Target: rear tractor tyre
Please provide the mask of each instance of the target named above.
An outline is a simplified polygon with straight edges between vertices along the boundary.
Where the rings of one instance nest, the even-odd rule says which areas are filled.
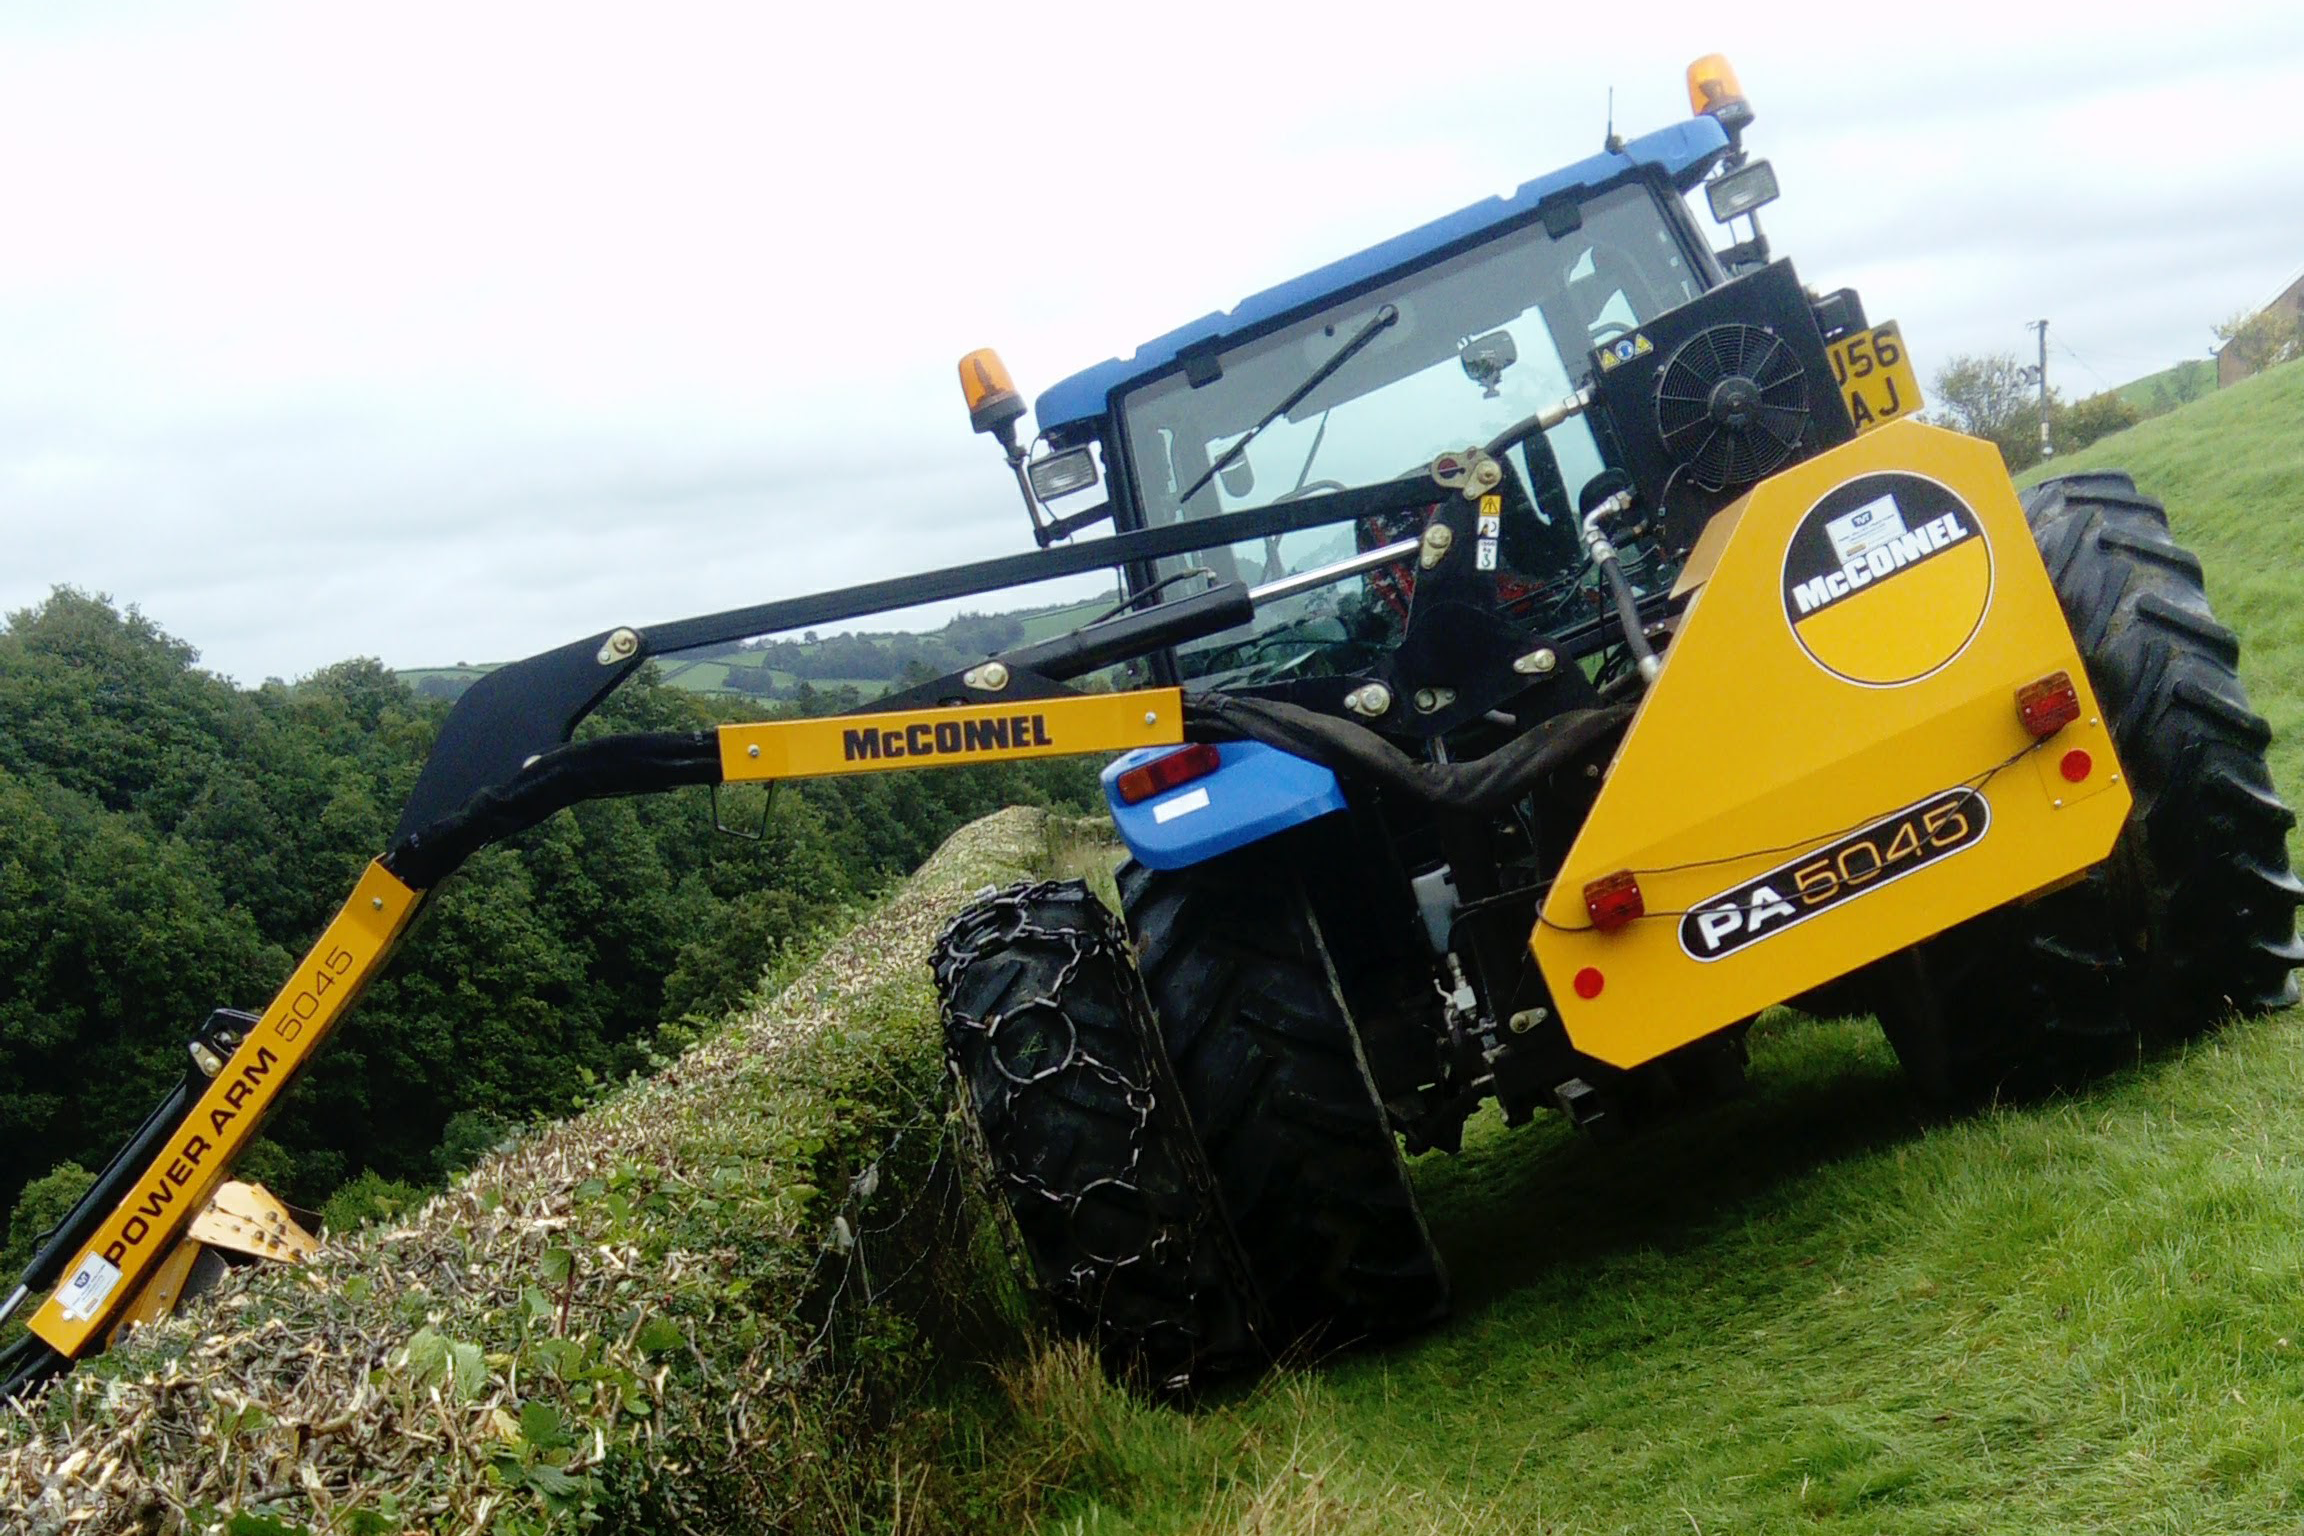
[[[2198,560],[2171,538],[2164,509],[2120,473],[2087,473],[2051,479],[2023,496],[2027,517],[2107,719],[2135,804],[2111,858],[2081,882],[2025,908],[1995,911],[1888,965],[1906,971],[1884,989],[1882,1020],[1905,1065],[1924,1086],[1959,1101],[2054,1090],[2134,1059],[2145,1038],[2186,1038],[2236,1013],[2260,1013],[2297,1002],[2295,913],[2304,893],[2288,862],[2285,836],[2296,819],[2275,792],[2265,760],[2271,730],[2250,708],[2236,669],[2240,641],[2212,617]]]
[[[1039,1288],[1068,1332],[1095,1340],[1109,1372],[1169,1391],[1261,1361],[1262,1314],[1162,1044],[1118,918],[1077,881],[1016,886],[978,900],[952,922],[937,942],[931,962],[940,997],[948,1065],[958,1085],[963,1115]]]
[[[1118,876],[1124,908],[1174,1071],[1279,1342],[1329,1346],[1405,1332],[1435,1322],[1448,1311],[1448,1280],[1416,1203],[1399,1145],[1372,1079],[1335,964],[1297,873],[1270,849],[1259,846],[1180,871],[1158,872],[1130,862]]]

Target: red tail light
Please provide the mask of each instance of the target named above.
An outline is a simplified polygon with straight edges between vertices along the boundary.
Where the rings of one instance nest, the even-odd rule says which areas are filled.
[[[2017,693],[2017,706],[2022,723],[2027,731],[2036,738],[2046,738],[2078,719],[2081,711],[2075,685],[2069,673],[2060,671],[2023,687]]]
[[[1221,762],[1218,748],[1208,743],[1195,743],[1165,754],[1120,774],[1114,782],[1121,802],[1133,805],[1188,782],[1215,773]]]
[[[1635,875],[1630,871],[1621,871],[1587,884],[1583,891],[1591,926],[1602,932],[1612,932],[1625,926],[1644,915],[1644,899]]]

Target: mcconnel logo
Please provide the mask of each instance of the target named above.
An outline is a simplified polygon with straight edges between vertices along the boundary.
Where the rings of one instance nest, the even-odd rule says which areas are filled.
[[[1827,492],[1803,517],[1787,546],[1782,570],[1785,614],[1801,647],[1821,666],[1846,680],[1870,686],[1895,686],[1924,678],[1957,656],[1981,626],[1994,581],[1989,543],[1977,513],[1942,483],[1902,471],[1859,475]]]
[[[900,727],[847,729],[842,736],[842,756],[847,762],[940,756],[962,756],[987,752],[1050,747],[1054,745],[1044,715],[1036,713],[911,723]]]

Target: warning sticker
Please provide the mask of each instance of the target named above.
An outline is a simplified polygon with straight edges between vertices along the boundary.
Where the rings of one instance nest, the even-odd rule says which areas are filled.
[[[89,1253],[58,1290],[55,1300],[64,1317],[74,1322],[84,1322],[97,1315],[121,1279],[121,1271],[98,1254]]]
[[[1949,486],[1906,471],[1862,475],[1830,490],[1806,513],[1788,542],[1782,571],[1785,615],[1800,646],[1820,666],[1852,683],[1896,687],[1928,676],[1960,654],[1981,626],[1993,586],[1992,554],[1979,517]]]
[[[1652,353],[1655,345],[1642,333],[1635,332],[1596,348],[1594,354],[1603,372]]]

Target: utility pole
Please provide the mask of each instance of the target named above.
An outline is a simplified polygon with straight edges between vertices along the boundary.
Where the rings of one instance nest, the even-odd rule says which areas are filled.
[[[2038,341],[2038,364],[2036,371],[2039,395],[2041,458],[2046,459],[2052,457],[2054,452],[2050,431],[2046,349],[2046,334],[2049,322],[2045,318],[2028,323],[2027,328],[2036,330]]]

